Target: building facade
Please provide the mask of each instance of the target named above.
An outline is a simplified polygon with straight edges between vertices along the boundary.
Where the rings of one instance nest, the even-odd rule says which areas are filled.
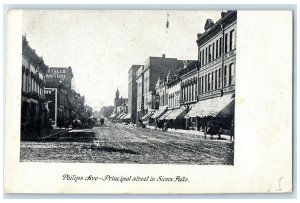
[[[144,114],[145,116],[144,105],[144,73],[143,75],[144,66],[140,66],[140,67],[137,71],[136,81],[137,85],[137,116],[136,120],[141,120]]]
[[[129,71],[128,72],[128,112],[129,116],[128,116],[131,121],[135,123],[136,122],[137,114],[137,82],[136,80],[137,76],[137,72],[141,65],[132,65]]]
[[[74,119],[74,115],[75,97],[73,103],[73,95],[75,96],[71,88],[73,75],[71,67],[52,67],[48,69],[46,76],[46,86],[45,90],[49,111],[50,118],[52,122],[55,127],[69,127],[69,126],[75,118]]]
[[[230,130],[233,136],[234,118],[234,108],[235,86],[236,54],[236,35],[237,11],[228,11],[226,12],[222,12],[220,20],[215,23],[209,19],[206,22],[205,27],[205,32],[198,34],[197,38],[198,52],[199,73],[198,82],[198,102],[187,116],[190,118],[207,118],[201,120],[197,119],[197,121],[202,122],[201,126],[207,128],[210,126],[220,126],[224,129]]]
[[[234,93],[235,89],[235,81],[236,47],[236,11],[229,11],[227,12],[222,12],[222,17],[219,21],[214,24],[211,20],[207,20],[205,27],[206,31],[202,34],[198,34],[197,42],[198,46],[200,70],[199,83],[200,85],[199,100],[210,98],[221,95],[226,94]]]
[[[115,114],[119,114],[120,113],[120,109],[122,109],[122,111],[125,111],[125,109],[127,114],[128,110],[128,99],[126,98],[122,98],[122,96],[120,97],[118,89],[117,89],[116,93],[115,96],[116,94],[114,101],[114,112]]]
[[[168,74],[172,74],[178,69],[179,65],[179,61],[175,58],[167,58],[163,54],[162,57],[150,57],[146,60],[143,68],[138,70],[137,80],[137,84],[138,100],[140,100],[137,107],[138,113],[138,119],[139,119],[149,112],[154,111],[155,107],[155,103],[157,95],[155,90],[158,79],[167,77]]]
[[[45,77],[48,67],[44,62],[43,58],[38,56],[35,50],[30,47],[25,35],[22,38],[22,81],[21,92],[22,96],[21,111],[21,139],[24,140],[31,139],[35,139],[39,137],[44,133],[46,133],[42,131],[47,127],[48,123],[48,113],[45,104]]]

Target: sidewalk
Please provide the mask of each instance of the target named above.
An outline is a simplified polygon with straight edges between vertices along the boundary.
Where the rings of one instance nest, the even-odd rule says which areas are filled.
[[[61,128],[61,129],[57,127],[55,128],[53,128],[50,133],[50,134],[46,136],[41,138],[42,139],[50,138],[50,137],[58,135],[69,131],[73,129],[72,128],[68,128],[64,129],[66,128]]]
[[[205,137],[204,132],[201,132],[196,130],[192,130],[176,129],[176,130],[172,128],[168,128],[167,132],[182,133],[182,134],[193,135],[198,135],[204,138]],[[230,137],[229,135],[221,134],[221,140],[229,140],[230,142]],[[150,129],[155,130],[155,126],[146,126],[146,128]],[[210,139],[212,137],[209,135],[208,134],[206,139]],[[157,128],[158,131],[162,131],[162,129],[161,128]],[[216,135],[215,137],[217,137]]]

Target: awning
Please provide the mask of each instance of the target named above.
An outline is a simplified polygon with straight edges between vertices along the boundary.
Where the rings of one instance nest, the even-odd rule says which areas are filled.
[[[181,107],[178,109],[173,110],[173,112],[172,112],[167,116],[165,118],[166,120],[170,120],[174,119],[173,120],[181,118],[185,118],[183,117],[185,116],[187,112],[187,108],[185,107]]]
[[[119,115],[118,113],[114,115],[115,116],[111,118],[116,119],[120,114]]]
[[[30,98],[30,101],[34,103],[38,104],[38,101],[34,99]]]
[[[150,110],[147,114],[142,117],[142,121],[143,120],[150,118],[153,114],[152,110],[151,112]]]
[[[156,118],[161,116],[166,112],[168,107],[166,106],[161,106],[160,109],[155,112],[151,117],[152,118]]]
[[[229,117],[233,115],[234,107],[234,98],[231,94],[229,95],[225,95],[221,97],[214,98],[201,101],[199,101],[185,117],[185,118],[196,117],[204,117],[208,116],[217,117]]]
[[[120,118],[121,120],[125,118],[127,115],[125,112]]]
[[[172,114],[173,110],[169,110],[165,112],[159,119],[160,120],[164,120],[166,116],[167,117],[171,112]]]
[[[228,105],[227,105],[215,116],[218,117],[232,117],[234,114],[235,103],[235,99],[233,98]]]
[[[127,114],[123,119],[131,119],[131,114]]]
[[[28,98],[24,97],[22,97],[22,101],[24,101],[30,103],[32,101]]]
[[[122,113],[120,114],[115,118],[120,119],[124,114],[124,113]]]

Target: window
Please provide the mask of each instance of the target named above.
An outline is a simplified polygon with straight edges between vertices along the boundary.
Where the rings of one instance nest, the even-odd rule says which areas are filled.
[[[191,91],[191,86],[190,84],[188,89],[189,97],[189,101],[191,101],[191,94],[192,96]]]
[[[205,92],[207,92],[207,75],[205,75]]]
[[[228,49],[228,41],[227,43],[228,39],[228,34],[225,34],[225,41],[224,39],[225,47],[225,53],[227,53]]]
[[[218,72],[219,71],[215,70],[215,89],[219,88],[218,87],[217,84],[218,84],[217,80],[218,80],[217,74]]]
[[[227,71],[228,73],[227,68],[229,67],[225,66],[224,71],[224,87],[228,86],[227,85],[228,80],[227,79],[228,74]]]
[[[222,74],[221,73],[221,69],[219,69],[218,74],[219,78],[218,76],[219,80],[218,78],[218,88],[221,88],[221,80]]]
[[[198,61],[199,59],[199,63],[201,66],[201,52],[199,47],[199,54],[198,59],[199,57]]]
[[[218,39],[216,42],[216,58],[218,58]]]
[[[234,34],[234,30],[231,30],[230,33],[230,51],[234,49],[234,40],[235,42],[234,36],[235,32]]]
[[[219,43],[219,56],[223,55],[222,54],[222,38],[220,38]]]
[[[209,45],[209,61],[207,62],[211,62],[212,61],[211,50],[211,45]]]
[[[234,68],[234,64],[230,64],[229,69],[229,85],[231,85],[235,84],[235,77]]]
[[[194,99],[194,85],[192,83],[191,88],[191,94],[192,92],[191,97],[192,102]]]
[[[204,48],[202,51],[202,65],[204,65]]]
[[[195,84],[195,100],[197,97],[198,92],[198,88],[197,84],[199,83]]]
[[[209,92],[211,87],[210,86],[210,82],[211,74],[208,74],[208,85],[207,89]]]
[[[201,90],[202,86],[201,81],[202,83],[201,77],[199,77],[199,94],[201,94]]]
[[[215,43],[213,43],[212,52],[212,60],[216,59],[215,58]]]
[[[215,89],[214,88],[214,72],[212,72],[211,77],[211,90]]]
[[[205,64],[207,64],[208,58],[208,51],[206,46],[205,51]]]
[[[206,92],[205,91],[205,83],[204,76],[202,76],[202,93]]]

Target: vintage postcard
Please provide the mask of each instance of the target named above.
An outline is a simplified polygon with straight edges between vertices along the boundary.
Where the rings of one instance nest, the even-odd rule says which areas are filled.
[[[189,10],[10,10],[7,15],[7,49],[5,119],[5,192],[10,193],[148,194],[198,194],[221,193],[281,193],[292,192],[292,127],[293,11]]]

